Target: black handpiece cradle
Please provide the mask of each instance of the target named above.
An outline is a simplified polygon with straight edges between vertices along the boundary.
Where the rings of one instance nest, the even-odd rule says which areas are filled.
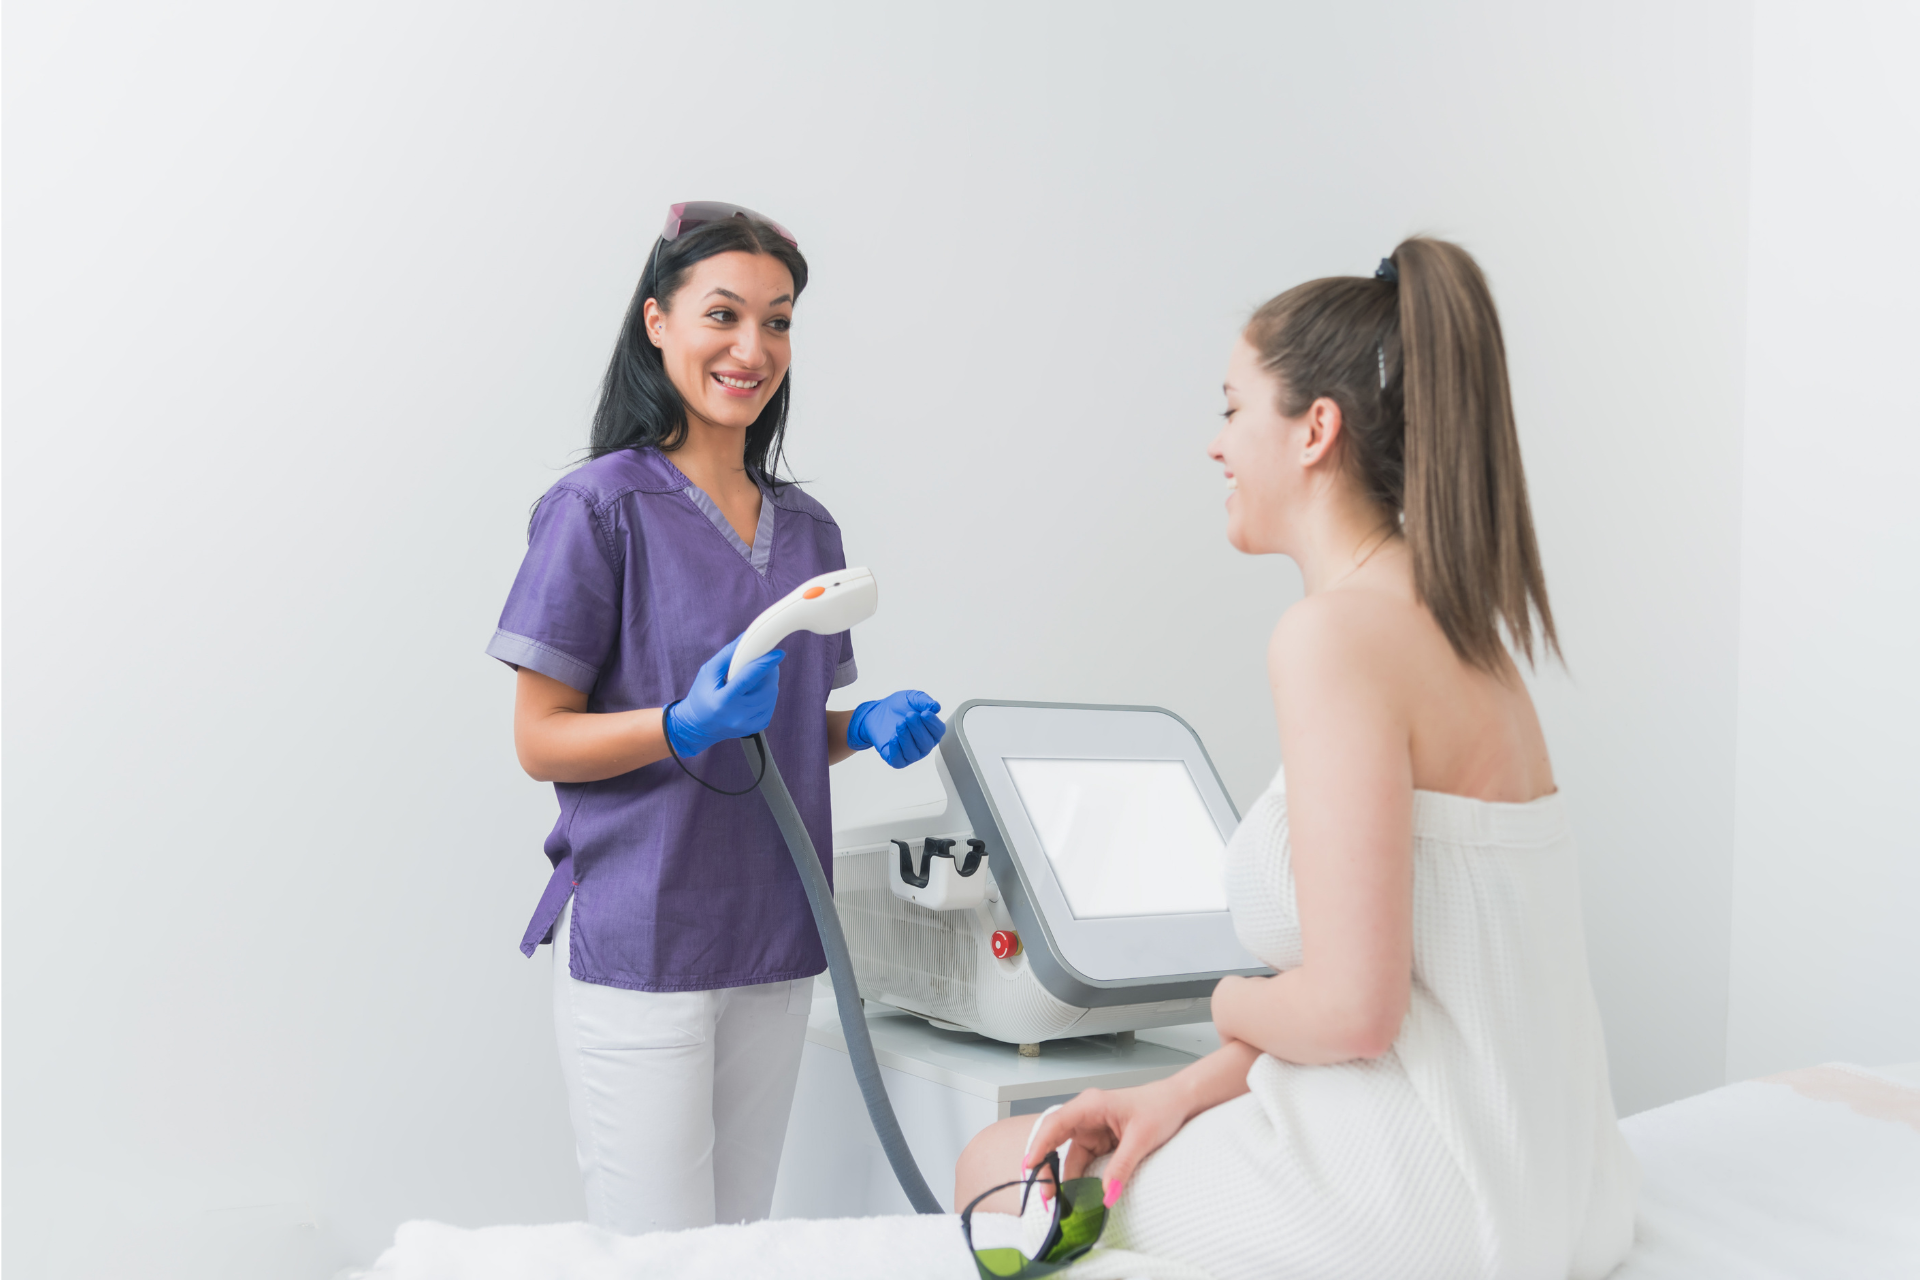
[[[908,841],[896,839],[891,841],[899,850],[899,870],[902,881],[916,888],[927,888],[930,880],[931,859],[935,857],[947,858],[955,863],[956,874],[963,878],[972,876],[987,856],[985,842],[977,838],[967,839],[968,851],[963,861],[950,852],[957,841],[952,838],[927,837],[924,842],[919,865],[916,871]]]

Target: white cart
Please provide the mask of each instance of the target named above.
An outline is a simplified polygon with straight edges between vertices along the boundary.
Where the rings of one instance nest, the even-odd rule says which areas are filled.
[[[965,1144],[983,1127],[1008,1115],[1033,1114],[1088,1087],[1121,1088],[1165,1078],[1219,1045],[1211,1023],[1046,1042],[1039,1057],[1020,1057],[1015,1047],[966,1032],[939,1030],[919,1018],[870,1003],[867,1018],[884,1083],[914,1156],[932,1190],[951,1212],[953,1167]],[[855,1081],[833,1005],[823,982],[812,1014],[772,1209],[772,1217],[835,1218],[912,1212],[878,1144]]]

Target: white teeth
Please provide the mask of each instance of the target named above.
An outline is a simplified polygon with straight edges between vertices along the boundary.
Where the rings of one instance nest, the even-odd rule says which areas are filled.
[[[740,380],[716,374],[716,378],[725,385],[738,389],[753,389],[760,385],[760,380],[746,381]]]
[[[1228,491],[1237,491],[1237,479],[1230,477],[1226,479],[1225,484]]]

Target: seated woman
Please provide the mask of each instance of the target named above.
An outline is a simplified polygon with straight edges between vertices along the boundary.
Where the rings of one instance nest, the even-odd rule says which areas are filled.
[[[1020,1116],[989,1127],[969,1144],[955,1175],[959,1206],[1071,1139],[1064,1176],[1102,1176],[1111,1213],[1104,1243],[1215,1277],[1603,1277],[1631,1245],[1637,1169],[1615,1123],[1600,1023],[1586,967],[1574,842],[1533,705],[1508,645],[1526,657],[1559,653],[1527,500],[1496,312],[1481,271],[1460,247],[1411,238],[1371,278],[1328,278],[1299,285],[1258,309],[1228,361],[1225,425],[1208,452],[1226,467],[1228,540],[1242,553],[1290,555],[1301,569],[1306,596],[1279,620],[1267,658],[1285,768],[1247,813],[1228,849],[1227,891],[1240,940],[1278,973],[1219,982],[1211,1006],[1223,1047],[1166,1080],[1134,1089],[1086,1092],[1038,1122]],[[981,1207],[1014,1211],[1018,1194],[1008,1190]]]

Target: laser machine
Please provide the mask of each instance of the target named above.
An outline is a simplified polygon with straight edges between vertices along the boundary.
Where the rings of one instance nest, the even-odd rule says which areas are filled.
[[[953,711],[934,767],[946,798],[942,807],[882,816],[835,830],[835,894],[861,996],[916,1014],[939,1026],[968,1030],[1036,1052],[1045,1040],[1207,1021],[1211,988],[1223,974],[1268,972],[1237,940],[1227,908],[1223,872],[1225,845],[1239,819],[1197,735],[1183,719],[1161,708],[975,701]]]
[[[1235,938],[1224,892],[1224,850],[1238,817],[1197,735],[1181,718],[1159,708],[971,701],[954,712],[934,764],[942,782],[945,804],[835,831],[835,893],[762,735],[741,741],[801,875],[828,959],[849,1056],[883,1149],[916,1211],[943,1212],[913,1162],[882,1084],[860,1000],[872,998],[948,1027],[972,1030],[1032,1052],[1049,1039],[1208,1020],[1210,992],[1220,976],[1268,972]],[[877,607],[877,583],[866,569],[846,569],[805,582],[750,624],[736,648],[728,678],[797,629],[832,635],[870,617]]]

